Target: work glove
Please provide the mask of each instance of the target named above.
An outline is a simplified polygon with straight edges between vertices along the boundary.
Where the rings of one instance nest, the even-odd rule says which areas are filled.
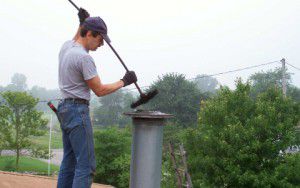
[[[121,80],[124,82],[124,86],[122,87],[124,87],[131,84],[135,82],[137,82],[137,78],[135,72],[133,71],[128,71]]]
[[[89,14],[85,9],[81,8],[80,7],[78,14],[80,25],[82,25],[82,24],[85,20],[87,18],[91,16]]]

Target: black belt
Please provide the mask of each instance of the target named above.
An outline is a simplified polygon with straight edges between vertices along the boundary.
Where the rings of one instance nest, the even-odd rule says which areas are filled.
[[[67,102],[71,102],[79,104],[84,104],[89,105],[89,101],[85,99],[75,98],[67,98],[62,101]]]

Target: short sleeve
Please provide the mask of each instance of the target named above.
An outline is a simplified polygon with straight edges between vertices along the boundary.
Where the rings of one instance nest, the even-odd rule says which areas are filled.
[[[82,73],[83,75],[84,80],[88,80],[93,78],[98,75],[95,63],[92,57],[90,56],[84,56],[81,60]]]

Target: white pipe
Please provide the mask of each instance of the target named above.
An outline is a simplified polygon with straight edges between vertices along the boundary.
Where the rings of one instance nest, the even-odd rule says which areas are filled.
[[[48,176],[50,176],[50,171],[51,157],[51,136],[52,122],[52,113],[50,117],[50,121],[49,136],[49,150],[48,165]]]

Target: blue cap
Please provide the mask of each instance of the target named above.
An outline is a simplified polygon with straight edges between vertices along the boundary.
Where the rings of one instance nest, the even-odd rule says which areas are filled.
[[[110,43],[111,41],[107,34],[107,27],[104,21],[99,17],[89,17],[85,19],[82,26],[87,29],[93,31],[99,32],[100,34],[107,43]]]

